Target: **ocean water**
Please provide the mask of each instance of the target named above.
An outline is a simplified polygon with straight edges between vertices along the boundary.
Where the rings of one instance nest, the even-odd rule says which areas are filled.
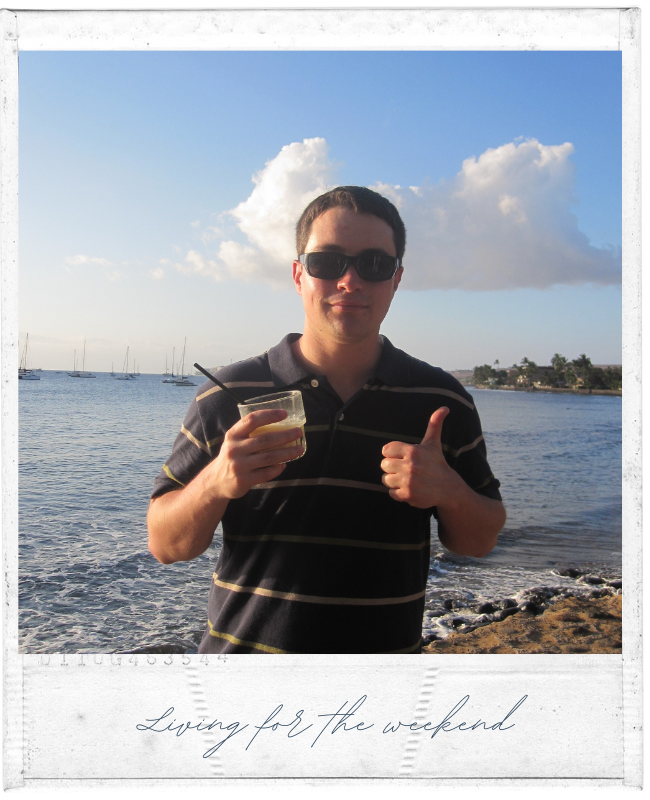
[[[169,453],[195,389],[164,384],[160,375],[142,375],[133,381],[117,381],[99,372],[96,379],[71,379],[64,373],[43,371],[40,381],[19,382],[19,625],[21,653],[112,653],[157,648],[195,653],[204,628],[210,578],[222,543],[219,530],[208,552],[191,562],[161,566],[147,550],[146,513],[153,481]],[[621,397],[492,391],[470,388],[481,416],[491,466],[500,483],[509,518],[496,548],[483,560],[456,556],[439,545],[433,520],[432,553],[423,631],[426,636],[444,636],[463,619],[478,619],[477,607],[486,602],[520,601],[530,589],[542,587],[578,593],[594,588],[561,572],[571,568],[613,581],[621,576]]]

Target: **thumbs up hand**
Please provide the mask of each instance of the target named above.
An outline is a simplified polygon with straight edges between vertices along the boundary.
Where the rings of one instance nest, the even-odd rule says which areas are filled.
[[[380,466],[383,471],[382,481],[389,489],[389,494],[393,499],[422,509],[441,505],[453,505],[460,492],[461,478],[446,462],[442,451],[441,438],[443,423],[449,412],[448,407],[441,407],[434,412],[430,419],[424,437],[418,446],[396,441],[386,444],[382,450],[383,459]]]

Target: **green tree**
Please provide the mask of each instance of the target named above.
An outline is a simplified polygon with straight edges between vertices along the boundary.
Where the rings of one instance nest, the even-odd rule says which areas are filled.
[[[608,367],[603,372],[603,381],[607,388],[620,391],[622,387],[622,367],[613,367],[615,368]]]
[[[517,368],[519,374],[523,377],[525,385],[531,386],[537,372],[538,368],[537,364],[534,361],[530,360],[525,356],[521,361],[521,365]]]
[[[569,364],[566,369],[565,374],[565,380],[568,386],[573,387],[577,386],[578,380],[578,375],[575,369],[572,364]]]
[[[567,382],[566,376],[568,365],[568,359],[558,353],[555,353],[551,360],[551,364],[554,368],[556,381],[555,381],[556,385],[560,386]]]
[[[557,377],[553,373],[545,372],[540,376],[540,381],[542,385],[552,387],[556,385],[557,381]]]
[[[490,385],[494,379],[494,371],[490,365],[484,364],[483,366],[474,366],[474,381],[475,385],[481,384],[482,385]]]
[[[572,364],[577,378],[576,382],[581,381],[585,387],[590,388],[593,369],[591,359],[589,358],[583,353],[577,358],[573,360]]]

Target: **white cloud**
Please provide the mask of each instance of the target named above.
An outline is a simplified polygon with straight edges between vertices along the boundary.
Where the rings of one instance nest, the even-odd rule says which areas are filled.
[[[109,267],[116,266],[110,260],[103,258],[91,257],[84,255],[78,255],[66,258],[66,263],[72,266],[100,266]]]
[[[328,157],[327,142],[322,138],[312,138],[286,145],[275,158],[267,162],[263,170],[252,177],[255,187],[247,200],[228,212],[248,240],[247,246],[234,241],[220,242],[219,257],[225,264],[233,277],[248,280],[260,280],[277,284],[290,284],[291,262],[295,256],[295,225],[305,206],[313,199],[335,185],[333,181],[335,165]]]
[[[213,225],[207,227],[200,232],[200,238],[204,245],[208,245],[208,244],[216,239],[224,239],[226,234],[224,232],[222,228]]]
[[[159,280],[163,278],[166,272],[160,267],[156,267],[149,270],[149,274],[153,279]]]
[[[621,282],[621,257],[618,249],[594,247],[579,229],[577,218],[570,209],[574,203],[573,144],[545,145],[535,140],[518,140],[466,159],[457,175],[439,185],[403,186],[377,182],[373,187],[398,207],[408,229],[403,287],[411,290],[457,288],[469,290],[495,290],[583,283],[614,284]],[[201,240],[217,260],[209,260],[192,249],[176,268],[187,274],[202,274],[221,281],[229,275],[236,279],[290,286],[291,261],[295,256],[295,225],[304,207],[315,197],[334,186],[335,164],[330,160],[326,141],[321,137],[288,144],[253,177],[254,187],[248,199],[219,217],[233,219],[243,239],[236,242],[214,226],[201,232]]]
[[[202,254],[194,250],[190,250],[185,257],[184,262],[174,262],[173,265],[180,273],[188,275],[197,274],[212,278],[217,281],[223,280],[224,276],[224,272],[223,267],[213,260],[206,259]],[[162,259],[160,263],[172,263]]]
[[[99,257],[92,257],[81,254],[66,258],[63,268],[70,274],[74,273],[71,267],[100,267],[104,268],[104,277],[112,282],[125,276],[124,272],[117,269],[117,265],[113,262],[107,259]],[[128,262],[121,262],[122,265],[128,265]]]
[[[577,217],[570,211],[574,198],[574,168],[570,160],[574,147],[569,143],[549,147],[533,139],[486,150],[479,158],[466,158],[461,170],[452,180],[441,185],[403,188],[378,184],[374,187],[397,204],[407,228],[407,243],[403,287],[412,289],[457,288],[472,290],[490,290],[528,287],[545,288],[559,284],[615,284],[621,282],[621,257],[615,248],[595,248],[579,229]]]

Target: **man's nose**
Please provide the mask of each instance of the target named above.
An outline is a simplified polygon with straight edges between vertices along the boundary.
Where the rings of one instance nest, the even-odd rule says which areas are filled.
[[[344,288],[348,291],[353,291],[363,289],[363,281],[360,277],[355,267],[351,265],[341,277],[337,280],[337,288]]]

